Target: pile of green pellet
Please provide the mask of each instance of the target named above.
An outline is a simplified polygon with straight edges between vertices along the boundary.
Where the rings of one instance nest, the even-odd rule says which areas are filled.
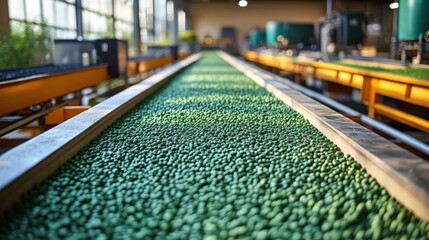
[[[381,72],[395,74],[403,76],[412,77],[427,80],[429,80],[429,69],[418,68],[414,68],[406,67],[408,68],[391,69],[380,67],[371,66],[354,64],[346,63],[339,61],[337,62],[333,62],[333,63],[345,66],[371,71]]]
[[[341,153],[338,148],[306,121],[303,117],[267,92],[213,53],[207,53],[204,58],[179,74],[168,85],[125,115],[76,155],[47,180],[30,191],[20,205],[3,215],[0,230],[0,239],[31,239],[35,238],[118,239],[211,239],[379,239],[384,238],[429,239],[429,225],[419,220],[387,194],[352,158]]]

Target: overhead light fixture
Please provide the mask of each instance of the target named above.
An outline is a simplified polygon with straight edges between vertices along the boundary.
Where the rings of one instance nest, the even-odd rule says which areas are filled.
[[[390,9],[397,9],[399,7],[399,3],[398,2],[394,2],[389,5]]]
[[[248,4],[249,3],[245,0],[240,0],[238,3],[239,6],[242,7],[246,7]]]

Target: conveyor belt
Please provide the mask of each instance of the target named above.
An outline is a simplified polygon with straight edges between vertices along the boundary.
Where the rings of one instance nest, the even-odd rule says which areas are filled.
[[[393,199],[350,157],[345,155],[321,133],[299,114],[257,85],[240,72],[212,53],[178,75],[164,88],[152,97],[144,101],[116,122],[63,166],[50,178],[30,191],[19,205],[2,215],[0,238],[16,239],[31,238],[121,238],[198,239],[250,238],[317,239],[358,239],[400,237],[408,239],[429,238],[429,224],[420,221]]]
[[[78,70],[84,68],[80,65],[76,64],[72,65],[50,65],[33,67],[21,68],[2,70],[0,68],[0,82],[4,82],[16,79],[34,76],[35,75],[62,73],[64,72]]]

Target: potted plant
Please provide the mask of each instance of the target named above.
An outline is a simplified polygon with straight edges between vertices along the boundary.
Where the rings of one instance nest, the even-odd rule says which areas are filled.
[[[11,27],[13,28],[6,34],[1,34],[0,43],[0,68],[23,67],[33,65],[42,65],[50,63],[52,43],[52,40],[50,35],[50,31],[47,25],[43,23],[40,25],[34,25],[27,23],[19,23]]]

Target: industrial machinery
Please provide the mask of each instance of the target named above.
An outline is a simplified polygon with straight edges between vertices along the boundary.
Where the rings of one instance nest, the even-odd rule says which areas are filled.
[[[97,51],[97,55],[103,63],[108,63],[108,74],[112,77],[122,77],[126,76],[127,72],[128,47],[127,41],[123,40],[113,39],[96,39],[95,43]]]
[[[335,56],[339,53],[345,53],[357,49],[359,45],[363,44],[365,38],[366,18],[364,13],[360,11],[349,11],[345,12],[338,12],[334,13],[332,18],[328,16],[320,19],[318,25],[318,41],[321,52],[325,55]]]
[[[401,59],[404,64],[408,59],[412,59],[412,62],[416,64],[423,63],[429,61],[429,15],[427,11],[429,8],[429,1],[425,0],[400,0],[399,3],[398,28],[399,51],[401,52]]]
[[[237,31],[235,27],[231,26],[223,26],[221,29],[220,38],[218,44],[220,49],[224,50],[230,53],[235,54],[237,51]]]
[[[252,29],[249,34],[249,45],[250,49],[255,49],[259,47],[267,45],[266,44],[266,33],[264,30],[258,29]]]
[[[271,21],[266,24],[266,42],[267,46],[273,47],[277,47],[281,49],[293,48],[298,50],[303,49],[313,43],[314,35],[314,25],[312,24],[297,23],[285,22],[279,22]]]
[[[54,65],[61,65],[74,64],[84,66],[95,65],[99,63],[108,63],[108,75],[114,78],[125,76],[127,69],[128,47],[127,42],[123,40],[113,39],[81,40],[83,39],[56,39],[54,42]]]
[[[53,63],[56,65],[70,65],[74,64],[75,65],[88,66],[91,64],[97,64],[97,53],[95,43],[96,42],[92,40],[74,39],[54,39],[54,54]]]

